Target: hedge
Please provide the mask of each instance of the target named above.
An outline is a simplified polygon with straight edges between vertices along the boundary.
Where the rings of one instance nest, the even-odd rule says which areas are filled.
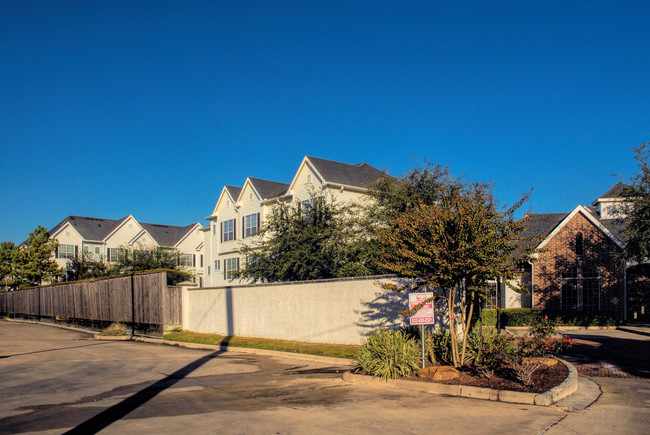
[[[554,310],[542,310],[526,308],[509,308],[505,309],[501,309],[501,320],[502,326],[528,326],[533,317],[546,315],[551,319],[559,319],[559,324],[565,326],[614,326],[621,323],[621,318],[618,314],[607,312],[574,312]],[[497,316],[496,309],[483,309],[481,313],[481,320],[484,326],[495,326],[497,322]]]

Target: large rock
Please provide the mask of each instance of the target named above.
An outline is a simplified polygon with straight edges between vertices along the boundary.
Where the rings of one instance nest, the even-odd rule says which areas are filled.
[[[529,358],[525,358],[524,357],[523,362],[530,365],[541,363],[540,367],[544,368],[551,367],[557,364],[558,360],[554,358],[535,357],[531,357]]]
[[[448,366],[433,366],[422,369],[418,372],[418,377],[431,379],[435,381],[447,380],[452,379],[458,378],[461,374],[454,367]]]

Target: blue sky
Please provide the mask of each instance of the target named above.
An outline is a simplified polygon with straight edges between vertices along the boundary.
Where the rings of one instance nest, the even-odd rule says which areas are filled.
[[[0,240],[22,241],[38,224],[50,228],[70,214],[118,219],[131,213],[138,221],[186,226],[209,215],[224,184],[242,185],[247,175],[289,183],[304,154],[350,163],[366,162],[398,176],[415,164],[414,157],[449,166],[454,174],[494,183],[498,200],[511,204],[532,187],[534,195],[524,207],[539,213],[565,211],[590,202],[618,181],[610,173],[629,178],[636,170],[630,148],[650,139],[650,39],[647,34],[650,1],[501,1],[497,2],[273,1],[0,1],[0,6],[0,173]]]

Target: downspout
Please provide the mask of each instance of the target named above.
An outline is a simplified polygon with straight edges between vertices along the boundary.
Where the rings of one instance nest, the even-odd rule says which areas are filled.
[[[624,309],[623,318],[624,322],[627,322],[627,261],[624,261],[623,268],[624,266],[623,276],[624,280],[623,285],[623,305]]]
[[[531,309],[534,309],[534,263],[532,262],[527,262],[529,263],[531,267],[530,286],[530,291]]]

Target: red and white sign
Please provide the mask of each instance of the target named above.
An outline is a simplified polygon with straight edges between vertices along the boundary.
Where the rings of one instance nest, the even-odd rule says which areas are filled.
[[[434,314],[433,301],[429,301],[422,306],[423,307],[410,317],[410,325],[434,324]],[[409,293],[409,309],[412,309],[426,300],[433,297],[433,292],[424,292],[422,293]]]

